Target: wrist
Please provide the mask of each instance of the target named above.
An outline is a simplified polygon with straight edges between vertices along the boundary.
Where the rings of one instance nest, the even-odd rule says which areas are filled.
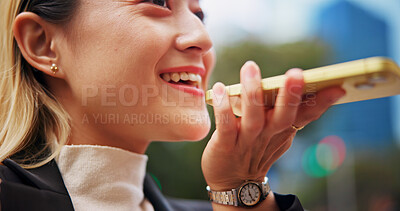
[[[211,190],[216,191],[223,191],[230,190],[234,189],[238,187],[246,181],[244,180],[239,182],[222,183],[207,183],[208,186]]]
[[[255,179],[231,179],[223,181],[218,181],[212,182],[206,179],[206,182],[209,187],[213,190],[218,191],[223,191],[230,190],[234,189],[238,187],[247,181],[254,181],[260,183],[262,183],[263,182],[265,177],[263,176]]]
[[[241,183],[241,185],[235,185],[235,187],[229,186],[225,188],[220,185],[212,187],[207,186],[207,189],[210,201],[218,204],[229,205],[235,207],[253,207],[258,205],[267,198],[270,192],[270,187],[266,176],[262,182],[252,180]],[[234,182],[230,184],[235,184]]]

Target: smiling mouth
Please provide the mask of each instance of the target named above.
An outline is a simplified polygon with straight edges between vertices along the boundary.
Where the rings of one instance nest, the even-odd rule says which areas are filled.
[[[199,89],[202,81],[202,77],[198,74],[186,72],[173,72],[171,73],[164,73],[160,74],[160,78],[166,82],[175,85],[186,86],[195,88]]]

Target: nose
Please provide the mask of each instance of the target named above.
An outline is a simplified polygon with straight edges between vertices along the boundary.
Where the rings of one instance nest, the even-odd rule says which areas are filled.
[[[186,52],[190,52],[199,54],[203,55],[207,53],[211,49],[213,45],[209,35],[202,21],[190,11],[186,11],[185,14],[180,17],[178,23],[179,33],[176,38],[175,43],[176,47],[179,51]]]

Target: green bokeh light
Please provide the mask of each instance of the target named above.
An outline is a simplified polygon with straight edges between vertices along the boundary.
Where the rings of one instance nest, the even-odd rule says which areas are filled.
[[[324,169],[328,171],[332,171],[336,169],[335,163],[334,151],[330,145],[322,143],[321,143],[316,146],[316,154],[315,152],[316,159],[319,165]]]
[[[317,144],[310,146],[304,153],[302,159],[302,165],[304,170],[309,176],[318,178],[327,176],[333,173],[343,162],[345,158],[346,152],[346,147],[343,140],[337,136],[328,136],[323,139]]]
[[[302,163],[304,171],[310,176],[313,177],[318,177],[316,178],[324,177],[332,173],[334,171],[327,169],[326,169],[319,164],[317,157],[317,153],[318,145],[313,145],[307,149],[304,154],[302,158]]]

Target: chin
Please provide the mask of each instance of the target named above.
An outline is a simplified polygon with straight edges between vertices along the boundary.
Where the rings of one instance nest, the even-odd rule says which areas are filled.
[[[203,127],[195,126],[194,128],[190,128],[186,131],[191,131],[187,135],[186,141],[199,141],[205,138],[208,134],[210,130],[210,124],[206,125],[201,126]]]
[[[208,118],[199,123],[197,122],[188,122],[184,124],[178,124],[173,127],[174,132],[175,136],[174,140],[179,141],[199,141],[205,138],[208,134],[210,130],[211,126],[209,116]]]

